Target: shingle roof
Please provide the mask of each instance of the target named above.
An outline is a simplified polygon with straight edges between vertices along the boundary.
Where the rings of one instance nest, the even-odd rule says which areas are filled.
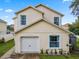
[[[15,34],[29,27],[33,26],[33,25],[42,21],[44,21],[51,25],[56,27],[70,34],[74,34],[73,33],[67,30],[63,29],[63,28],[49,22],[49,21],[42,19],[41,19],[37,21],[27,26],[26,26],[23,28],[15,32]]]
[[[43,13],[43,12],[38,10],[35,8],[31,6],[27,7],[23,9],[16,12],[14,13],[17,14],[21,12],[30,8],[34,9],[35,10],[38,12]]]
[[[7,23],[7,22],[1,19],[0,18],[0,22],[3,23]]]
[[[58,14],[62,16],[65,16],[63,14],[53,9],[49,8],[49,7],[42,4],[38,4],[40,5],[35,6],[36,8],[40,6],[42,6]]]

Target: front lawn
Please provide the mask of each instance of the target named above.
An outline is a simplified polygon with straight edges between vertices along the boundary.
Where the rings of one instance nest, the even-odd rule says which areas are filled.
[[[14,46],[14,40],[13,39],[5,43],[0,43],[0,56],[1,56]]]
[[[77,45],[76,43],[78,49],[79,47],[79,38],[77,38],[77,43],[76,41]]]
[[[69,57],[61,56],[52,56],[42,55],[41,54],[40,59],[79,59],[79,55],[73,54],[71,55],[67,56]]]
[[[41,54],[40,59],[64,59],[64,56],[52,56],[42,55]]]

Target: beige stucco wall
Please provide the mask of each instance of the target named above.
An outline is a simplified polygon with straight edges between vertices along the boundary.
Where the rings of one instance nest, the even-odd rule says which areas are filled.
[[[6,33],[7,29],[7,24],[5,23],[0,22],[0,35],[2,35]]]
[[[63,17],[53,11],[50,10],[42,6],[37,6],[39,7],[35,8],[43,12],[44,12],[44,18],[48,20],[53,23],[54,23],[54,17],[59,17],[60,21],[60,25],[59,23],[60,27],[62,23],[62,19],[61,18]]]
[[[58,49],[63,49],[63,50],[68,52],[69,51],[69,47],[65,46],[68,44],[69,44],[69,40],[68,33],[61,30],[43,21],[41,22],[40,22],[22,31],[16,34],[15,35],[15,47],[16,47],[15,51],[19,53],[20,53],[20,49],[21,45],[20,38],[22,36],[39,36],[40,44],[40,49],[43,49],[41,48],[45,49],[43,50],[50,49],[48,45],[49,39],[49,35],[60,35],[60,48]]]
[[[14,27],[15,25],[15,31],[27,25],[29,25],[29,24],[41,19],[42,19],[42,13],[39,12],[31,8],[26,9],[28,10],[23,11],[15,16],[18,18],[14,19],[14,24],[15,22]],[[23,26],[19,23],[21,23],[21,20],[20,15],[26,15],[26,25],[23,25]]]

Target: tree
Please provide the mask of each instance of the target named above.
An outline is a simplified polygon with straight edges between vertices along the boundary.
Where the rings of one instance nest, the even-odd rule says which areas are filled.
[[[74,20],[76,21],[70,25],[69,26],[69,30],[77,35],[79,35],[79,19],[76,19],[78,20]]]
[[[11,27],[11,25],[8,25],[7,28],[7,30],[12,31],[14,31],[14,29],[15,28]]]
[[[72,14],[78,16],[78,20],[79,18],[79,0],[73,0],[70,6],[70,7],[72,10]]]
[[[77,20],[74,20],[76,21],[69,26],[69,30],[77,35],[79,35],[79,0],[72,0],[72,2],[70,6],[71,10],[72,10],[72,14],[76,16],[77,16]]]

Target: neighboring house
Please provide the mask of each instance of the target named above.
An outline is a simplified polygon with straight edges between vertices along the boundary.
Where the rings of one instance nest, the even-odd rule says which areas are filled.
[[[7,30],[7,22],[1,19],[0,20],[0,37],[6,34]]]
[[[61,26],[66,30],[69,30],[69,25],[71,24],[68,23]]]
[[[77,39],[76,35],[70,34],[69,37],[69,42],[72,46],[72,49],[75,49],[76,47],[76,39]],[[70,24],[68,23],[61,26],[66,30],[70,30],[69,29]]]
[[[5,41],[6,42],[13,39],[14,39],[14,25],[12,24],[8,25],[7,26],[7,31],[5,37],[4,35]]]
[[[0,39],[1,41],[4,37],[4,41],[6,42],[14,38],[14,32],[7,34],[7,22],[3,20],[0,19]]]
[[[38,5],[34,7],[36,8],[30,6],[21,10],[17,12],[16,13],[16,17],[12,18],[14,19],[14,23],[15,39],[15,52],[18,53],[40,53],[40,51],[42,48],[45,52],[47,48],[48,49],[51,50],[51,49],[55,49],[60,50],[58,49],[63,49],[63,51],[68,52],[69,52],[69,34],[70,34],[72,33],[68,31],[63,29],[62,26],[62,20],[63,14],[60,13],[52,9],[51,9],[48,7],[41,4]]]

